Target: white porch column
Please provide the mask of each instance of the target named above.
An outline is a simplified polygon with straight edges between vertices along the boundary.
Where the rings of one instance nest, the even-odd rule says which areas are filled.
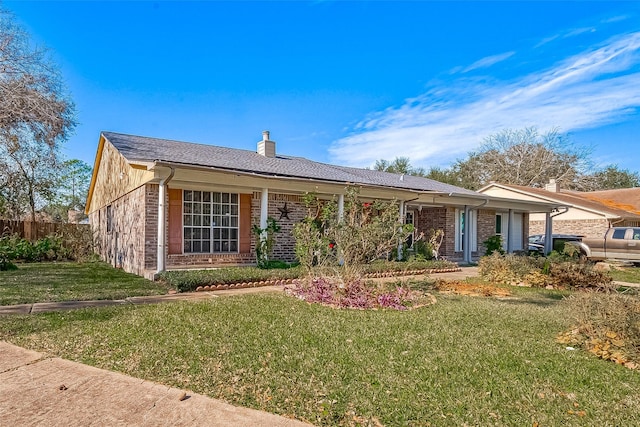
[[[400,201],[399,206],[399,219],[400,227],[404,226],[405,210],[404,201]],[[401,262],[403,255],[403,246],[404,242],[400,237],[398,240],[397,260]]]
[[[514,251],[514,211],[511,209],[509,209],[508,214],[507,238],[507,253],[513,253]]]
[[[467,264],[472,262],[472,258],[471,253],[472,253],[471,242],[471,231],[472,227],[471,225],[470,210],[469,206],[465,205],[464,210],[464,215],[463,238],[463,262],[467,263]]]
[[[165,228],[165,209],[166,187],[165,183],[161,182],[159,186],[158,205],[158,212],[157,216],[158,220],[157,237],[157,272],[161,272],[165,270],[165,235],[166,237]]]
[[[339,194],[338,199],[338,222],[342,222],[342,221],[344,217],[344,194]]]
[[[545,213],[545,237],[544,250],[544,254],[547,255],[553,250],[552,229],[553,229],[552,221],[552,217],[550,213]]]
[[[168,176],[160,180],[159,184],[158,205],[158,214],[157,216],[158,220],[157,235],[157,257],[156,272],[159,273],[166,269],[165,257],[166,255],[166,228],[167,224],[165,213],[165,203],[167,195],[166,189],[169,182],[173,178],[175,171],[174,167],[170,167],[170,172]]]
[[[260,229],[267,229],[268,210],[268,206],[269,192],[268,188],[263,188],[261,192],[260,218]],[[261,239],[266,238],[266,231],[261,235]]]

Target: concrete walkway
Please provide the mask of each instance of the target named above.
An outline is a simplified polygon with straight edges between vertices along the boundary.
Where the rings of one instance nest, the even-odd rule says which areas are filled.
[[[134,304],[151,304],[180,301],[198,301],[207,300],[224,296],[272,292],[282,292],[283,286],[266,286],[252,288],[219,290],[213,291],[181,293],[164,295],[132,297],[119,300],[68,301],[12,305],[8,306],[0,306],[0,315],[9,315],[14,314],[19,315],[36,314],[54,311],[60,311],[84,308]],[[463,280],[469,277],[474,277],[478,275],[478,267],[472,266],[470,267],[461,267],[461,271],[432,274],[428,277],[448,280]],[[417,279],[424,278],[424,274],[417,276],[405,276],[369,280],[390,281],[413,278]]]
[[[48,358],[39,353],[0,341],[0,388],[2,395],[0,402],[0,425],[5,426],[207,426],[252,426],[303,427],[309,424],[261,411],[234,406],[205,396],[58,358]]]

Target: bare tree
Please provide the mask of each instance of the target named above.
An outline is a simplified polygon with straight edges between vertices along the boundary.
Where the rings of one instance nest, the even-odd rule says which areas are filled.
[[[17,218],[29,210],[32,220],[36,219],[36,208],[52,199],[59,167],[58,148],[75,128],[74,105],[66,94],[59,74],[44,50],[31,47],[27,33],[16,24],[12,14],[0,6],[0,189],[4,213]]]
[[[477,189],[493,181],[523,186],[542,187],[553,178],[567,188],[581,190],[588,187],[587,175],[591,168],[590,149],[575,146],[565,135],[554,129],[542,134],[534,127],[516,130],[507,129],[487,137],[479,151],[470,153],[467,159],[458,161],[451,167],[461,182],[470,184],[473,189]]]
[[[52,147],[65,140],[75,126],[74,113],[74,105],[64,92],[62,83],[56,68],[47,57],[44,50],[30,47],[28,34],[16,24],[11,13],[0,6],[0,143],[7,138],[7,133],[19,134]]]

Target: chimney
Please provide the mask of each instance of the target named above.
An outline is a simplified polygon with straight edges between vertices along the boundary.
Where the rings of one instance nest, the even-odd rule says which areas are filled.
[[[560,187],[559,183],[557,183],[555,179],[550,179],[549,183],[545,185],[545,190],[550,192],[559,193],[560,191]]]
[[[258,154],[262,155],[266,157],[275,158],[275,142],[270,140],[269,139],[270,135],[269,131],[266,130],[262,132],[263,138],[262,140],[258,142],[257,149]]]

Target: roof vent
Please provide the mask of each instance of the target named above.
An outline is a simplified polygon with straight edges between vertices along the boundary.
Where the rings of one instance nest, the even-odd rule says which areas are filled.
[[[275,158],[275,142],[270,140],[269,141],[270,135],[270,131],[266,130],[262,132],[263,139],[257,143],[257,153],[266,157]]]
[[[549,183],[545,185],[545,190],[550,192],[559,193],[560,191],[560,184],[554,179],[550,179]]]

